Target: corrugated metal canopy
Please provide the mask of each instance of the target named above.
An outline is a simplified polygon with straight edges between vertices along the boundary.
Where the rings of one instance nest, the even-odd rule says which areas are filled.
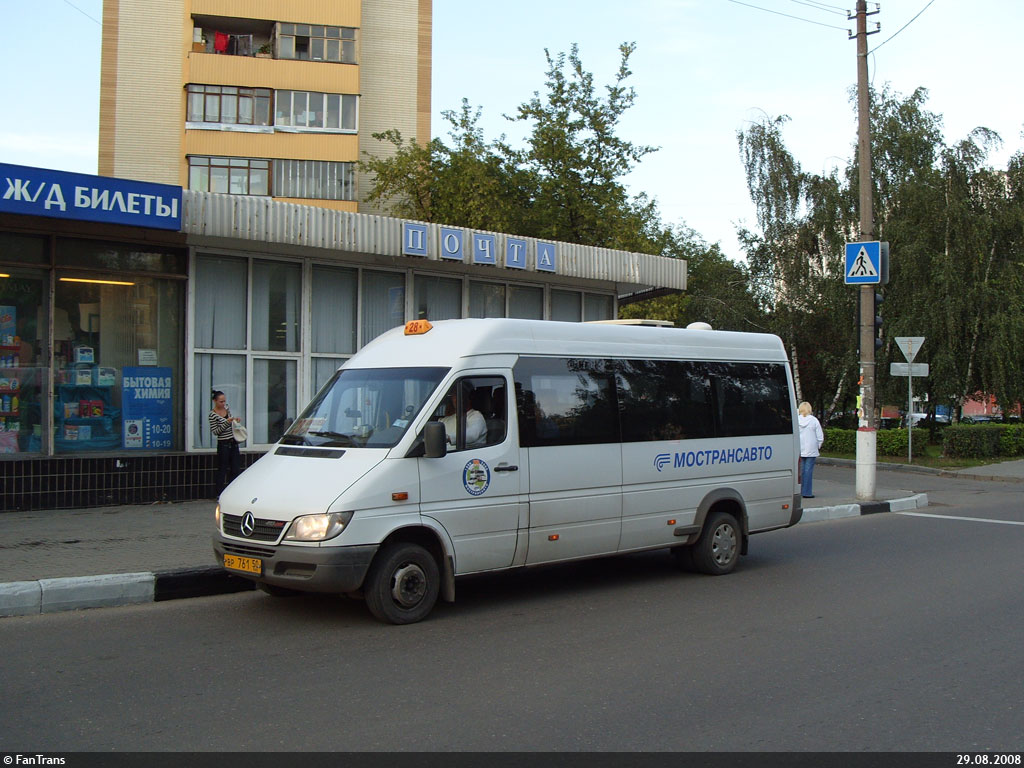
[[[451,232],[462,233],[462,243],[471,243],[474,235],[494,236],[496,263],[488,266],[509,272],[508,279],[527,272],[535,280],[547,274],[603,282],[612,285],[620,298],[668,293],[686,290],[687,264],[685,260],[640,253],[558,242],[554,242],[556,256],[553,270],[537,269],[537,245],[548,241],[436,224],[427,224],[390,217],[337,211],[317,206],[279,202],[268,198],[221,194],[184,190],[182,229],[186,234],[283,244],[407,259],[414,261],[432,260],[459,263],[441,255],[442,228],[447,238]],[[507,267],[502,256],[509,238],[526,244],[526,257],[522,268]],[[403,248],[403,240],[410,225],[425,233],[425,255],[409,255]],[[474,266],[472,247],[463,247],[462,263]]]

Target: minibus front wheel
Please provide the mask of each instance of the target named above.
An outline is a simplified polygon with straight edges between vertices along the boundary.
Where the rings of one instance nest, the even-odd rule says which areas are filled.
[[[395,542],[379,552],[369,570],[364,586],[364,596],[370,612],[379,620],[394,624],[407,624],[417,622],[426,617],[434,606],[439,593],[440,579],[438,566],[432,555],[421,546],[407,542]]]

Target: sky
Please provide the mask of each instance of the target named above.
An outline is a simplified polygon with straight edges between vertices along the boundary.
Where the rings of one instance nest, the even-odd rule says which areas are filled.
[[[520,0],[514,4],[484,0],[433,0],[432,134],[448,139],[443,110],[460,110],[463,99],[481,110],[485,139],[522,140],[526,127],[503,118],[544,88],[547,50],[554,56],[577,44],[584,69],[592,73],[598,89],[613,82],[622,42],[637,44],[630,65],[637,100],[621,121],[619,135],[635,143],[659,147],[624,180],[631,192],[655,198],[664,224],[689,226],[709,243],[719,243],[729,258],[742,258],[735,227],[756,224],[737,145],[737,132],[766,117],[789,116],[782,137],[804,170],[821,173],[850,162],[856,141],[856,111],[849,95],[856,84],[856,42],[848,39],[850,0],[640,0]],[[881,23],[881,31],[869,36],[869,78],[877,89],[886,84],[905,97],[921,86],[930,91],[926,107],[942,116],[947,143],[958,141],[979,125],[996,131],[1005,142],[990,163],[1004,169],[1010,156],[1024,148],[1024,64],[1016,37],[1024,26],[1024,2],[1018,0],[883,0],[869,21]],[[97,172],[99,67],[102,0],[1,0],[10,34],[0,54],[0,89],[8,109],[0,130],[0,162],[88,173]],[[21,108],[31,108],[33,120],[16,120]]]

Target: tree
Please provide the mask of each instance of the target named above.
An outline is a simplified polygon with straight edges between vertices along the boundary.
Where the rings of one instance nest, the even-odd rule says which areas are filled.
[[[506,158],[485,142],[479,124],[480,110],[472,111],[465,99],[460,112],[447,111],[442,114],[450,127],[451,147],[437,138],[424,147],[413,141],[406,143],[396,129],[374,134],[374,138],[391,143],[396,149],[389,158],[371,158],[361,164],[362,170],[375,174],[375,183],[367,199],[370,203],[384,203],[397,215],[422,221],[443,223],[494,231],[508,231],[522,220],[521,212],[528,207],[529,184],[523,172],[509,165]]]
[[[958,406],[978,392],[993,394],[1002,403],[1020,402],[1024,332],[1022,306],[1022,218],[1019,198],[1014,199],[1013,162],[1006,173],[990,167],[988,157],[1001,140],[995,133],[981,127],[962,140],[947,147],[942,138],[941,117],[924,109],[928,92],[921,88],[905,99],[885,89],[873,99],[873,150],[880,236],[890,242],[892,280],[886,291],[886,323],[893,335],[925,336],[930,373],[926,386],[930,401]],[[883,380],[885,394],[898,398],[904,382]],[[890,345],[882,359],[903,359]]]
[[[548,65],[546,90],[520,106],[510,120],[532,124],[523,149],[512,148],[503,137],[488,143],[479,127],[480,109],[472,110],[464,99],[461,111],[442,113],[450,126],[451,145],[435,138],[426,146],[404,141],[396,130],[373,135],[395,147],[392,157],[368,159],[360,167],[375,178],[368,201],[386,203],[399,216],[596,246],[657,253],[664,245],[665,237],[655,203],[642,194],[632,198],[620,180],[654,147],[631,144],[616,133],[622,116],[635,100],[635,91],[624,84],[631,74],[627,62],[635,46],[623,43],[619,69],[604,98],[598,95],[591,74],[585,71],[576,50],[553,57],[545,50]]]
[[[872,95],[872,146],[876,233],[891,244],[890,280],[881,309],[888,340],[875,358],[880,397],[901,403],[907,382],[888,376],[888,362],[903,359],[890,340],[895,336],[924,336],[928,339],[922,360],[930,363],[930,376],[925,386],[930,401],[958,404],[980,392],[994,395],[1005,405],[1021,401],[1024,388],[1024,160],[1018,152],[1005,172],[991,168],[988,157],[1000,138],[982,127],[953,145],[944,144],[941,117],[926,110],[927,91],[921,88],[905,98],[886,89]],[[766,119],[738,136],[752,198],[758,210],[758,231],[741,230],[755,293],[768,315],[768,325],[786,341],[800,389],[810,401],[831,409],[845,400],[857,371],[856,294],[842,280],[843,244],[858,234],[858,170],[855,158],[843,173],[820,176],[804,173],[787,150],[780,134],[786,118]]]
[[[620,64],[613,84],[606,86],[607,97],[597,96],[592,75],[584,69],[575,44],[567,57],[563,52],[554,57],[545,49],[548,66],[545,92],[520,105],[511,120],[533,124],[524,149],[503,148],[516,165],[531,172],[534,183],[532,217],[538,236],[603,247],[640,250],[658,217],[654,206],[644,195],[632,200],[620,180],[646,155],[657,150],[652,146],[637,145],[620,137],[616,132],[623,114],[634,104],[636,93],[624,84],[631,74],[627,64],[636,44],[620,44]]]
[[[836,174],[821,176],[805,173],[785,146],[781,131],[788,120],[787,116],[767,118],[736,134],[749,190],[757,212],[758,233],[742,227],[739,233],[748,261],[754,293],[766,315],[769,329],[782,338],[788,351],[799,399],[812,399],[821,409],[831,412],[842,399],[854,363],[853,336],[846,331],[853,322],[852,295],[836,288],[836,276],[842,272],[835,257],[849,222],[848,194]],[[805,393],[805,372],[810,373],[815,385]]]
[[[764,332],[767,328],[767,322],[755,298],[750,291],[750,276],[744,264],[732,262],[724,256],[717,244],[710,246],[693,230],[685,226],[667,230],[662,256],[687,259],[687,289],[685,293],[641,301],[620,307],[620,316],[624,318],[639,318],[672,321],[676,327],[684,327],[693,322],[707,322],[715,329],[741,331]]]

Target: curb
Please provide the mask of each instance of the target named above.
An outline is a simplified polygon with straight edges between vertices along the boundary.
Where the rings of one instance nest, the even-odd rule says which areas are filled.
[[[176,569],[157,572],[145,572],[0,583],[0,617],[34,615],[90,608],[120,606],[249,591],[257,588],[253,582],[229,573],[219,566]],[[878,502],[866,502],[804,509],[800,524],[872,514],[901,511],[928,506],[927,494],[918,494],[909,498]]]
[[[225,594],[255,589],[255,583],[228,573],[222,568],[214,566],[163,571],[47,579],[0,584],[0,617],[42,614],[89,608],[120,606],[177,599]]]
[[[873,514],[903,511],[929,506],[927,494],[922,493],[907,498],[876,502],[855,503],[804,509],[800,524]]]

